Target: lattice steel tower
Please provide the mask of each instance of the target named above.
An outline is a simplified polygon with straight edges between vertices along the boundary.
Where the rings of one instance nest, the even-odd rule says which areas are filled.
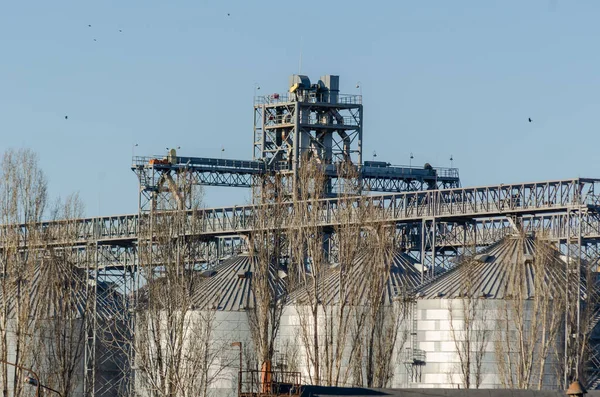
[[[331,75],[324,75],[313,85],[307,76],[293,74],[289,79],[289,89],[287,93],[256,97],[254,105],[254,144],[253,159],[265,162],[268,169],[272,169],[287,179],[286,187],[292,188],[304,158],[315,158],[321,163],[330,179],[327,189],[328,195],[335,192],[335,164],[348,160],[360,167],[362,163],[362,122],[363,110],[361,95],[343,95],[339,93],[339,76]]]

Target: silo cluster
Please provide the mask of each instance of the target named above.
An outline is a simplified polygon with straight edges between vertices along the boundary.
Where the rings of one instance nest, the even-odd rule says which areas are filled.
[[[361,255],[345,270],[333,265],[313,283],[298,286],[285,295],[272,370],[300,372],[304,383],[349,386],[432,388],[529,388],[556,389],[560,387],[564,352],[564,286],[566,282],[566,260],[553,245],[531,237],[509,236],[473,256],[459,258],[455,267],[422,284],[421,264],[407,254],[398,251],[388,256],[390,260],[374,269],[367,255]],[[237,384],[237,347],[230,347],[233,342],[242,342],[245,369],[261,367],[256,359],[250,315],[255,303],[252,282],[256,266],[248,254],[228,259],[213,269],[205,271],[194,295],[194,312],[214,312],[214,330],[212,342],[222,350],[221,361],[214,361],[212,369],[220,374],[209,386],[215,396],[235,395]],[[281,291],[286,290],[285,275],[279,268],[278,285],[271,286]],[[314,343],[320,344],[318,364],[314,356]]]

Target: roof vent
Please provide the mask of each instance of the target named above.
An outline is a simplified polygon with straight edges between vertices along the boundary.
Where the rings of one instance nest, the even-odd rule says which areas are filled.
[[[250,278],[252,273],[253,272],[247,271],[239,271],[237,274],[237,275],[239,279],[243,279]]]

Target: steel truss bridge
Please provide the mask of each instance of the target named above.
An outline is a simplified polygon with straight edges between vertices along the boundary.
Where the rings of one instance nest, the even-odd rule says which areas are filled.
[[[184,171],[193,175],[195,184],[208,186],[241,187],[253,187],[253,177],[270,173],[292,172],[291,165],[285,162],[281,163],[270,164],[262,160],[241,160],[189,157],[176,157],[173,162],[149,164],[156,157],[138,156],[133,159],[133,170],[141,176],[142,184],[146,190],[158,189],[160,178],[166,172],[175,172]],[[365,191],[382,192],[397,192],[423,190],[427,188],[435,188],[454,187],[459,185],[459,174],[456,168],[433,167],[429,169],[406,166],[392,166],[387,163],[379,162],[367,162],[356,169]],[[323,167],[325,175],[330,178],[338,177],[338,170],[335,164],[329,164]]]
[[[376,208],[369,222],[382,222],[396,225],[399,237],[398,242],[406,251],[416,251],[424,258],[439,251],[455,250],[461,247],[484,246],[494,242],[507,233],[517,230],[542,233],[549,239],[558,242],[577,232],[585,243],[596,241],[600,236],[600,179],[575,179],[479,187],[447,189],[385,194],[352,198],[353,201],[366,200],[369,206]],[[254,212],[256,207],[252,205],[228,207],[210,208],[186,212],[186,222],[192,226],[188,235],[194,238],[202,248],[207,263],[213,263],[223,255],[230,255],[226,248],[233,248],[255,228]],[[87,218],[66,222],[48,222],[43,225],[50,236],[77,236],[69,244],[75,247],[85,248],[94,247],[115,252],[128,251],[133,258],[128,258],[127,264],[136,263],[135,250],[138,240],[139,219],[149,215],[139,214]],[[339,223],[339,198],[328,198],[316,201],[319,213],[318,227],[333,228]],[[115,253],[108,262],[104,259],[100,266],[119,266],[119,254]],[[287,228],[296,226],[287,223],[285,216],[279,227]],[[293,203],[285,203],[286,211],[293,212]],[[71,228],[68,234],[62,233],[61,228]],[[58,245],[66,242],[55,240]]]

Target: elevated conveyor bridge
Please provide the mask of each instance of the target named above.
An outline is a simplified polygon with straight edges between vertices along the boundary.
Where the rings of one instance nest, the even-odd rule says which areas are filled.
[[[440,224],[463,225],[481,225],[478,229],[489,230],[510,226],[513,218],[517,218],[532,231],[539,227],[558,239],[564,234],[563,230],[566,226],[566,216],[576,212],[582,221],[582,231],[591,239],[600,233],[600,223],[598,213],[600,206],[599,188],[600,180],[596,179],[577,178],[573,179],[515,184],[410,192],[357,197],[353,200],[366,200],[368,205],[376,208],[369,222],[395,224],[400,228],[404,225],[413,225],[434,221]],[[68,235],[77,237],[69,242],[72,246],[95,244],[121,246],[135,245],[138,238],[139,214],[86,218],[69,221],[55,221],[42,224],[50,236],[62,236],[61,229],[67,227],[72,230]],[[256,207],[252,205],[231,207],[209,208],[193,211],[185,211],[187,222],[193,226],[193,234],[200,240],[208,241],[215,238],[248,234],[255,226],[254,214]],[[319,212],[319,227],[334,227],[339,224],[338,198],[317,199],[314,210]],[[450,245],[456,245],[455,239],[443,236],[453,228],[445,228],[438,240],[440,244],[450,238]],[[285,218],[281,227],[296,227]],[[285,203],[286,211],[292,213],[293,203]],[[477,244],[476,240],[462,243]]]
[[[232,187],[252,187],[254,183],[254,177],[270,173],[292,173],[292,165],[286,162],[271,163],[261,160],[242,160],[190,157],[133,157],[132,170],[138,175],[142,189],[150,191],[159,190],[166,174],[174,174],[184,171],[193,176],[195,184],[209,186]],[[356,167],[356,172],[361,179],[364,191],[381,192],[394,192],[413,191],[438,188],[459,187],[460,183],[458,169],[454,168],[432,167],[422,168],[407,166],[393,166],[388,163],[371,161]],[[338,170],[335,164],[326,164],[323,170],[327,177],[335,179],[338,175]]]

